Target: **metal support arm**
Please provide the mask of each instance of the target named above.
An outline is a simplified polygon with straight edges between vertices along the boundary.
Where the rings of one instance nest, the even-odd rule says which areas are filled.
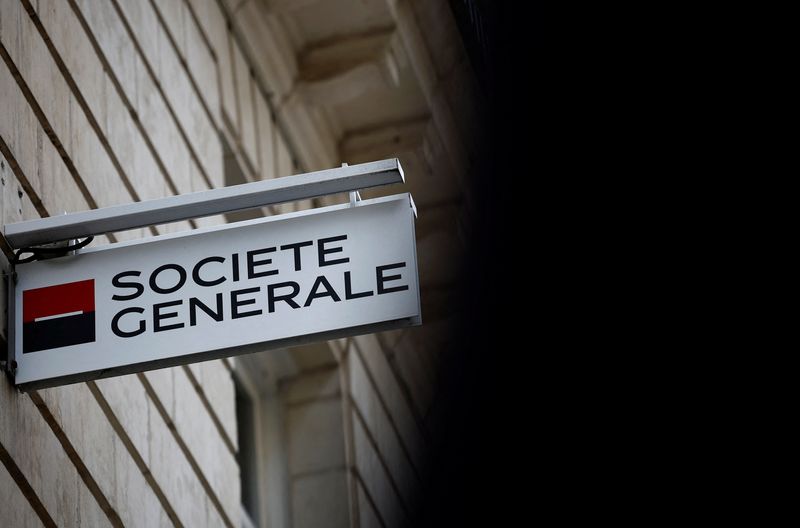
[[[5,227],[5,236],[9,244],[16,249],[66,240],[166,223],[299,200],[378,186],[405,182],[399,159],[391,159],[337,168],[176,196],[127,204],[10,224]]]

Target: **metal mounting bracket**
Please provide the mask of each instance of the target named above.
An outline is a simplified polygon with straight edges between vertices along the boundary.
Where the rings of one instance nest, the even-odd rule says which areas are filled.
[[[8,242],[15,249],[131,229],[282,203],[378,186],[405,182],[399,159],[390,159],[314,172],[158,199],[126,204],[11,224],[5,226],[5,235]]]

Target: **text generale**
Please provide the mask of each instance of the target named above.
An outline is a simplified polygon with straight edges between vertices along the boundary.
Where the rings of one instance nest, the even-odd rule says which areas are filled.
[[[154,332],[170,331],[205,323],[266,315],[281,310],[306,308],[321,302],[344,302],[409,290],[408,284],[403,284],[402,269],[406,267],[406,262],[397,262],[376,266],[370,277],[354,277],[346,267],[350,260],[345,254],[343,243],[349,236],[343,235],[308,240],[277,246],[260,248],[228,255],[212,255],[201,259],[189,266],[172,263],[162,264],[147,275],[138,269],[126,270],[116,274],[111,281],[114,291],[111,299],[127,305],[115,313],[111,321],[111,331],[120,338],[131,338],[145,333],[149,328]],[[320,269],[332,267],[330,273],[317,275],[310,283],[304,284],[293,279],[292,272],[300,272],[312,259]],[[166,299],[148,306],[128,306],[127,303],[140,300],[147,289]],[[213,292],[202,300],[198,296],[180,297],[180,292],[188,283]],[[273,261],[277,252],[286,252],[291,258],[292,265],[287,269],[280,269]],[[248,287],[230,289],[230,283],[248,281]],[[340,287],[335,289],[331,279],[335,274]],[[357,292],[354,286],[355,282],[363,286]],[[264,279],[254,285],[251,280]]]

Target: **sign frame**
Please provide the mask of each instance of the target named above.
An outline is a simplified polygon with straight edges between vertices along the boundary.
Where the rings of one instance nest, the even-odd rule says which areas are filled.
[[[421,325],[421,308],[415,228],[416,210],[409,192],[397,195],[312,209],[246,221],[114,244],[84,252],[112,251],[123,246],[134,246],[172,239],[182,239],[204,234],[306,216],[310,216],[394,201],[403,201],[411,210],[411,246],[414,252],[409,256],[413,261],[414,283],[416,287],[416,316],[395,319],[299,335],[266,341],[162,358],[158,359],[65,375],[15,384],[23,392],[37,389],[93,380],[139,372],[240,355],[369,333]],[[8,363],[12,374],[16,375],[17,316],[17,303],[16,273],[10,273],[8,279]],[[71,258],[80,258],[80,254]]]

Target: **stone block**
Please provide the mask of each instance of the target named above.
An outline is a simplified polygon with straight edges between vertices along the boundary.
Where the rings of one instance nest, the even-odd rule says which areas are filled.
[[[352,395],[355,406],[359,409],[364,422],[362,426],[369,430],[376,445],[374,446],[380,454],[388,469],[402,497],[406,502],[410,502],[416,482],[411,467],[411,461],[400,443],[400,439],[376,393],[375,388],[369,380],[363,364],[357,354],[351,354],[348,360],[349,364]]]
[[[357,486],[359,519],[361,528],[381,528],[383,526],[367,496],[366,492],[362,485],[358,482]]]
[[[335,396],[340,394],[340,389],[339,370],[335,368],[320,372],[314,372],[289,379],[283,387],[284,393],[285,403],[289,405],[300,403],[319,398],[325,398]]]
[[[76,4],[80,11],[104,55],[112,71],[125,91],[130,101],[137,101],[136,91],[138,86],[136,81],[141,64],[137,64],[138,56],[134,43],[126,30],[122,20],[111,2],[98,3],[92,0],[76,0]]]
[[[140,200],[160,198],[171,194],[168,189],[165,180],[158,167],[157,163],[128,110],[109,80],[108,104],[108,120],[105,127],[109,146],[116,156],[126,176],[137,193]]]
[[[249,66],[240,47],[234,42],[232,46],[236,88],[236,94],[239,112],[239,128],[238,133],[246,160],[250,165],[251,169],[256,169],[258,165],[258,147],[256,139],[256,126],[253,95],[253,82]]]
[[[317,343],[308,345],[293,347],[290,350],[292,358],[297,366],[302,370],[307,370],[337,365],[337,361],[330,346],[326,343]]]
[[[232,136],[239,137],[240,133],[240,128],[239,111],[237,105],[237,96],[235,79],[234,52],[233,50],[234,42],[232,35],[226,29],[226,37],[223,52],[217,54],[220,80],[220,86],[223,120]]]
[[[83,97],[100,125],[104,126],[106,119],[106,85],[104,68],[89,39],[68,2],[56,0],[41,0],[36,8],[39,18],[49,37]]]
[[[80,178],[99,207],[131,202],[131,197],[95,132],[90,126],[82,109],[75,104],[70,104],[72,131],[72,149],[69,153]]]
[[[132,0],[118,0],[118,4],[128,22],[145,57],[157,75],[161,70],[160,55],[161,39],[159,35],[164,32],[150,1]],[[146,74],[143,67],[136,72],[140,75]]]
[[[415,465],[418,469],[422,466],[421,451],[424,440],[415,419],[409,402],[404,395],[400,385],[379,343],[374,335],[368,335],[355,337],[355,345],[351,350],[351,354],[358,356],[357,360],[372,376],[379,391],[390,412],[404,445],[410,454]],[[359,395],[358,401],[368,395]],[[360,356],[356,351],[355,347],[359,348]],[[359,364],[353,367],[358,368]]]
[[[39,218],[39,215],[28,196],[24,191],[11,170],[5,157],[0,154],[0,162],[2,174],[2,205],[0,205],[0,212],[4,224],[18,222],[24,220]],[[4,297],[0,301],[0,305],[4,305],[6,298]]]
[[[294,171],[294,167],[291,155],[286,141],[281,133],[276,130],[275,137],[276,177],[282,177],[292,175]]]
[[[162,16],[162,18],[175,43],[180,54],[185,57],[186,55],[186,36],[185,27],[186,19],[189,15],[184,0],[162,0],[156,4]]]
[[[38,178],[38,148],[37,130],[40,126],[34,114],[5,63],[0,63],[0,91],[3,95],[3,102],[0,106],[0,135],[10,150],[28,181],[38,194],[41,188]]]
[[[225,434],[234,447],[237,445],[237,434],[235,400],[235,389],[232,376],[222,360],[213,360],[190,364],[189,366],[195,378],[201,387],[215,415],[222,425]]]
[[[194,219],[199,228],[210,227],[220,225],[227,223],[227,221],[224,215],[215,215],[213,216]]]
[[[148,466],[180,520],[184,526],[224,526],[223,521],[214,508],[206,506],[208,498],[197,476],[152,401],[148,400],[149,432],[149,455]]]
[[[393,488],[376,452],[369,441],[366,433],[359,420],[353,419],[353,430],[354,448],[356,455],[356,467],[368,491],[375,502],[380,515],[388,528],[393,528],[408,525],[401,507],[398,496]]]
[[[259,90],[255,90],[255,102],[256,116],[258,127],[258,132],[260,172],[261,179],[270,179],[275,177],[276,171],[274,125],[270,111],[266,100]]]
[[[30,220],[35,219],[40,217],[40,216],[37,210],[34,206],[27,194],[23,194],[20,200],[21,202],[21,210],[22,220]]]
[[[222,526],[222,519],[216,514],[208,518],[205,503],[208,499],[196,474],[170,431],[169,427],[156,408],[152,398],[146,394],[143,386],[135,374],[96,382],[100,391],[141,456],[167,500],[185,526]],[[147,524],[148,527],[164,524]],[[211,508],[212,514],[217,511]]]
[[[133,240],[137,240],[149,236],[149,230],[142,228],[138,229],[135,229],[123,231],[115,232],[114,236],[118,242],[128,241]]]
[[[175,407],[173,419],[178,433],[183,439],[230,519],[237,519],[240,505],[239,482],[239,468],[236,460],[225,445],[211,418],[183,369],[179,368],[174,371],[175,389],[174,387]]]
[[[186,58],[189,70],[199,91],[199,95],[203,98],[215,121],[219,124],[218,110],[220,103],[217,76],[217,67],[210,49],[203,38],[199,28],[192,17],[188,17],[185,21],[186,37],[187,41]]]
[[[224,180],[223,157],[222,145],[217,132],[207,115],[200,105],[196,95],[192,92],[191,96],[193,104],[190,112],[188,124],[189,128],[188,133],[198,159],[206,175],[215,187],[221,186]]]
[[[116,509],[125,526],[140,526],[147,527],[168,526],[172,525],[165,510],[139,469],[133,462],[130,454],[120,440],[115,437],[114,454],[114,481],[113,500],[112,504]]]
[[[31,92],[56,135],[60,138],[69,138],[69,121],[68,98],[71,97],[71,92],[49,51],[34,25],[29,15],[25,12],[21,2],[17,2],[18,8],[23,11],[19,16],[20,24],[18,37],[24,45],[20,46],[18,56],[11,56]]]
[[[0,464],[0,504],[3,504],[3,522],[12,527],[38,527],[43,526],[41,521],[23,494],[6,469],[4,465]]]
[[[159,225],[158,230],[160,234],[169,234],[187,232],[192,230],[191,224],[187,221],[180,221],[167,224]]]
[[[159,46],[161,59],[161,69],[157,72],[158,80],[164,92],[179,120],[187,127],[187,119],[190,111],[189,100],[192,90],[186,73],[180,61],[180,56],[173,47],[166,32],[159,30],[158,35],[160,42]]]
[[[294,475],[334,468],[344,465],[344,441],[342,419],[342,404],[339,398],[326,399],[288,407],[286,411],[286,425],[288,448],[288,465],[290,473]]]
[[[112,410],[125,432],[144,461],[149,460],[148,427],[148,397],[143,386],[135,374],[97,380],[95,383],[99,391]]]
[[[18,5],[13,5],[9,2],[0,3],[0,39],[11,57],[18,56],[20,44],[19,33],[20,18],[22,11]]]
[[[174,383],[175,372],[181,367],[173,367],[148,371],[143,374],[152,387],[160,402],[172,420],[175,415],[175,406]]]
[[[309,199],[305,199],[307,200],[303,200],[296,202],[295,203],[295,210],[298,211],[306,210],[314,208],[313,200]]]
[[[210,2],[206,0],[189,0],[189,4],[194,11],[200,26],[207,37],[209,41],[210,45],[218,59],[222,49],[228,45],[225,42],[227,38],[227,25],[225,17],[217,2]]]
[[[188,150],[175,122],[171,116],[164,100],[158,92],[155,85],[149,76],[144,76],[139,79],[140,83],[139,91],[141,95],[139,103],[139,115],[144,129],[148,135],[167,171],[171,180],[181,194],[191,192],[190,159]]]
[[[350,526],[348,499],[348,483],[345,471],[335,471],[319,474],[309,475],[302,478],[294,479],[291,486],[292,524],[293,528],[346,528]]]
[[[209,78],[206,82],[213,82],[215,88],[208,88],[209,92],[205,100],[210,103],[213,97],[215,103],[209,107],[219,127],[223,127],[222,116],[223,92],[227,93],[229,100],[233,97],[233,84],[231,74],[231,65],[228,38],[227,22],[217,2],[210,2],[206,0],[190,0],[191,6],[195,13],[200,26],[199,29],[205,33],[216,61],[214,66],[213,79]],[[187,44],[190,64],[197,64],[197,56],[206,53],[195,49],[192,31],[187,24]],[[195,78],[199,82],[206,77],[194,73]],[[235,122],[236,117],[235,111],[228,116]],[[205,92],[207,88],[201,84],[201,92]],[[191,70],[195,72],[193,65]],[[213,96],[215,90],[217,95]]]
[[[0,442],[14,461],[50,515],[58,526],[80,526],[95,522],[97,526],[108,526],[107,519],[87,489],[60,443],[35,406],[30,396],[16,391],[6,376],[0,376],[0,407],[3,411],[0,415]]]
[[[90,208],[65,165],[64,161],[54,147],[44,135],[44,131],[40,127],[38,133],[42,136],[39,140],[41,146],[40,157],[38,165],[39,197],[49,214],[54,216],[61,214],[86,210]]]
[[[395,347],[393,358],[394,366],[410,390],[412,401],[419,415],[425,416],[433,395],[433,383],[430,370],[425,368],[425,360],[426,348],[423,343],[416,342],[413,336],[415,332],[408,331]]]
[[[95,398],[86,384],[75,384],[39,391],[40,395],[57,422],[70,441],[73,447],[104,496],[126,526],[156,526],[164,516],[161,505],[136,463],[122,442]],[[116,386],[106,384],[106,392],[112,392]],[[146,416],[140,422],[146,429],[147,421]],[[146,406],[142,409],[146,413]]]

